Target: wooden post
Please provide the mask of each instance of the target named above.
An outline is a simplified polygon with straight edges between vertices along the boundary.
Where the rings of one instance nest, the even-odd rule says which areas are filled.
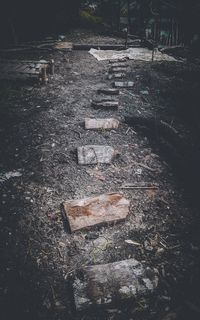
[[[47,84],[48,80],[46,72],[46,67],[45,65],[42,69],[42,82],[45,84]]]
[[[127,49],[128,37],[128,32],[129,34],[128,28],[129,27],[125,28],[125,49]]]
[[[50,61],[50,71],[51,75],[54,75],[55,73],[55,66],[54,61],[52,58]]]

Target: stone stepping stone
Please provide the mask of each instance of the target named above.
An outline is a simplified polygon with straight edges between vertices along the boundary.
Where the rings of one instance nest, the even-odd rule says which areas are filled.
[[[109,97],[101,97],[98,99],[96,99],[91,102],[97,103],[108,102],[114,102],[119,101],[112,97],[107,98]]]
[[[111,146],[101,145],[87,145],[79,147],[78,147],[77,151],[78,155],[78,164],[82,165],[99,164],[107,164],[111,163],[112,160],[116,154],[115,150]]]
[[[102,306],[103,307],[112,305],[113,307],[117,307],[121,303],[125,302],[131,299],[135,300],[136,298],[140,298],[154,291],[158,284],[158,278],[154,270],[147,267],[145,268],[138,260],[131,258],[133,259],[124,260],[116,262],[105,264],[88,266],[84,267],[78,272],[73,284],[74,299],[77,312],[91,307],[93,308]]]
[[[119,105],[119,102],[114,100],[103,99],[100,101],[93,101],[92,103],[92,107],[95,108],[111,109],[118,109]]]
[[[109,70],[110,73],[113,73],[111,72],[116,73],[123,73],[127,71],[127,67],[118,67],[112,68],[112,66]]]
[[[118,62],[120,63],[114,63],[110,64],[110,67],[113,68],[117,67],[121,67],[124,68],[122,67],[126,68],[129,66],[123,62],[122,63]]]
[[[109,60],[109,63],[115,63],[126,62],[127,60],[127,58],[120,58],[116,59],[113,59]]]
[[[117,81],[113,83],[113,86],[117,88],[129,88],[134,86],[134,82],[130,81],[121,82],[123,81],[121,81]]]
[[[102,89],[98,89],[97,93],[99,94],[112,95],[119,95],[119,89],[111,88],[106,88]]]
[[[65,217],[68,221],[71,232],[96,225],[104,223],[114,222],[121,221],[125,220],[129,212],[129,208],[130,204],[129,200],[125,199],[122,194],[116,193],[106,193],[99,196],[83,198],[84,199],[70,200],[63,203],[64,209],[64,213]]]
[[[120,122],[116,119],[112,118],[102,119],[95,118],[97,119],[90,118],[86,118],[85,121],[85,129],[117,129],[119,125]]]
[[[109,74],[107,78],[110,80],[113,79],[120,79],[125,77],[127,75],[124,73],[112,73],[114,74]]]

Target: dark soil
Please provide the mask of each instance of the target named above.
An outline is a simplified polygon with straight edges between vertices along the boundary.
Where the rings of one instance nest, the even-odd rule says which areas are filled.
[[[127,79],[135,82],[134,89],[122,90],[119,97],[120,107],[118,111],[95,110],[91,106],[91,99],[97,98],[96,89],[111,86],[112,81],[106,80],[106,74],[109,68],[109,62],[99,62],[86,51],[75,51],[66,53],[56,52],[52,53],[36,52],[19,58],[54,58],[56,67],[55,75],[45,87],[30,83],[9,82],[1,83],[0,96],[0,130],[1,142],[0,170],[2,178],[6,172],[19,171],[21,176],[8,179],[1,178],[0,212],[1,236],[1,283],[0,287],[2,320],[19,319],[35,320],[40,319],[58,320],[129,319],[160,319],[164,320],[181,319],[199,319],[200,308],[199,213],[200,150],[199,135],[200,67],[182,62],[150,62],[128,61],[128,70]],[[84,265],[104,263],[127,259],[132,257],[136,258],[147,266],[153,267],[159,276],[159,285],[154,295],[139,299],[122,306],[114,306],[102,311],[89,311],[83,314],[76,314],[71,284],[76,270]],[[120,186],[124,183],[149,183],[158,185],[158,190],[123,190],[124,195],[131,200],[131,210],[125,222],[113,225],[106,225],[71,234],[65,230],[61,213],[61,205],[64,200],[84,197],[111,191],[121,191]],[[76,148],[85,144],[107,144],[115,147],[120,153],[111,165],[81,166],[77,164]],[[105,131],[86,131],[83,126],[84,118],[89,116],[114,117],[122,121],[119,130]],[[69,36],[70,40],[84,37],[92,42],[116,43],[114,38],[106,38],[81,32]],[[124,240],[131,240],[139,242],[141,246],[128,245]]]

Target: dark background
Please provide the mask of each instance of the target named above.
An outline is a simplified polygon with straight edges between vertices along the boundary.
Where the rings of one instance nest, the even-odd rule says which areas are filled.
[[[36,0],[32,1],[28,0],[3,0],[2,3],[0,13],[0,30],[1,44],[12,43],[14,38],[16,37],[17,42],[34,39],[41,38],[52,33],[57,33],[67,29],[75,25],[77,21],[77,15],[80,0]],[[14,31],[15,35],[12,35]]]
[[[7,44],[19,43],[22,41],[44,38],[46,36],[67,32],[71,28],[80,24],[79,9],[89,3],[97,4],[102,9],[98,12],[107,23],[112,23],[113,13],[115,17],[117,14],[118,6],[122,8],[130,3],[130,7],[133,7],[134,3],[136,3],[136,7],[142,8],[138,10],[138,15],[149,16],[149,18],[153,17],[150,9],[151,5],[155,11],[159,11],[160,7],[167,4],[167,7],[170,12],[177,17],[182,27],[185,37],[185,43],[189,44],[194,34],[200,34],[200,21],[199,17],[200,13],[200,0],[140,0],[135,1],[121,0],[93,0],[95,1],[85,0],[2,0],[0,8],[0,46]],[[131,12],[131,16],[137,15],[137,14],[134,8]]]

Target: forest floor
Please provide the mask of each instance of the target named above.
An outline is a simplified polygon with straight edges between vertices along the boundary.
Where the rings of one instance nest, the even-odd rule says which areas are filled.
[[[94,110],[91,106],[92,99],[97,98],[97,89],[111,86],[113,80],[107,80],[109,65],[108,61],[99,62],[86,51],[74,51],[66,53],[57,51],[53,53],[35,52],[25,58],[53,58],[55,62],[55,74],[46,86],[15,82],[2,82],[0,92],[0,181],[1,193],[0,197],[1,259],[0,287],[2,320],[13,319],[85,320],[152,319],[166,320],[183,319],[199,319],[200,307],[200,268],[199,205],[200,151],[199,134],[200,68],[190,63],[180,62],[156,62],[128,61],[127,79],[135,82],[133,89],[122,90],[119,96],[120,106],[117,111]],[[159,284],[154,294],[134,301],[121,307],[117,306],[96,312],[89,310],[79,315],[75,310],[71,283],[72,284],[75,271],[82,266],[106,263],[133,258],[155,269],[159,277]],[[64,229],[61,213],[61,204],[67,199],[76,199],[112,191],[121,191],[122,183],[131,183],[135,185],[142,183],[157,184],[158,190],[123,190],[123,194],[131,201],[130,212],[125,222],[96,227],[71,234]],[[78,166],[76,151],[77,147],[87,144],[103,144],[114,146],[120,153],[111,165]],[[85,117],[114,117],[122,121],[118,130],[87,131],[84,127]],[[75,31],[67,38],[72,41],[112,43],[117,43],[115,38],[100,36],[82,31]],[[17,172],[18,176],[8,179],[8,172]],[[137,241],[141,246],[132,245],[124,240]],[[168,126],[163,128],[156,123],[160,121]]]

